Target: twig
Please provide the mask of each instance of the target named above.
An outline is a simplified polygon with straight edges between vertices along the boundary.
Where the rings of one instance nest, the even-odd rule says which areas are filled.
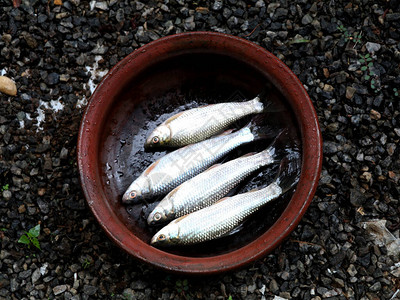
[[[290,239],[291,242],[295,242],[300,244],[304,244],[312,246],[316,246],[320,247],[326,252],[325,248],[321,245],[316,244],[314,243],[303,241],[296,240],[292,239]]]
[[[255,26],[255,27],[249,34],[245,35],[244,36],[244,37],[248,37],[251,36],[254,32],[261,24],[260,23]]]

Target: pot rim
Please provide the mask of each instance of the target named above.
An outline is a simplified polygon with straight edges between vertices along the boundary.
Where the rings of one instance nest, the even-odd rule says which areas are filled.
[[[299,223],[310,203],[317,187],[322,165],[322,140],[317,115],[308,94],[295,74],[279,59],[263,48],[247,40],[227,34],[211,32],[189,32],[164,37],[149,43],[137,49],[115,65],[101,81],[90,98],[80,125],[77,150],[78,166],[82,188],[89,207],[103,229],[111,239],[123,250],[142,261],[167,271],[189,274],[213,274],[233,270],[256,260],[269,253],[283,241]],[[115,93],[116,87],[124,86],[132,74],[137,74],[154,64],[174,55],[197,52],[195,50],[206,53],[225,54],[248,64],[257,69],[268,78],[285,97],[295,114],[299,125],[302,143],[302,172],[294,194],[281,216],[265,233],[250,243],[232,252],[210,257],[188,257],[172,254],[156,248],[139,239],[118,218],[101,192],[98,158],[98,148],[100,144],[99,121],[97,128],[93,125],[99,116],[104,115],[112,100],[111,94]]]

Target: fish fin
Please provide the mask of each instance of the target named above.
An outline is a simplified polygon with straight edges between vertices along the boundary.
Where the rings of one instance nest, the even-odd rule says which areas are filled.
[[[163,199],[169,197],[170,197],[176,193],[180,189],[181,185],[180,185],[176,187],[167,194]]]
[[[226,130],[221,133],[215,136],[225,136],[230,134],[235,130],[233,129],[229,129],[227,130]]]
[[[238,226],[234,228],[230,231],[221,236],[222,237],[230,236],[231,235],[235,234],[241,230],[242,230],[244,226],[243,223],[239,224]]]
[[[214,204],[218,203],[227,199],[227,198],[231,198],[229,197],[225,197],[223,198],[222,198],[215,202]]]
[[[283,128],[275,138],[268,148],[261,152],[263,157],[263,163],[265,160],[265,163],[269,163],[270,159],[273,159],[273,163],[277,163],[281,161],[290,150],[291,149],[293,149],[293,145],[292,145],[294,140],[290,137],[289,131],[287,128]]]
[[[182,112],[180,112],[172,116],[165,121],[162,123],[166,125],[168,124],[174,120],[180,117],[184,112],[183,110]]]
[[[249,152],[251,153],[247,153],[239,157],[242,158],[249,157],[254,155],[258,153],[256,152]]]
[[[221,164],[222,166],[222,163],[219,163],[215,164],[210,167],[203,172],[206,172],[220,166]]]
[[[263,108],[261,112],[279,112],[287,110],[283,104],[283,103],[276,101],[272,101],[270,95],[269,97],[269,92],[270,92],[268,88],[264,88],[253,100],[257,100],[261,103]]]
[[[160,159],[156,161],[151,164],[143,173],[143,174],[147,176],[158,164],[160,161]]]
[[[189,214],[182,216],[177,218],[170,222],[170,223],[174,223],[174,224],[182,220],[188,216]]]
[[[257,115],[251,119],[251,121],[243,128],[248,128],[253,135],[255,140],[265,139],[272,138],[276,136],[277,127],[275,126],[263,124],[264,122],[265,124],[265,115]]]
[[[281,187],[283,193],[287,191],[293,187],[298,181],[300,176],[301,168],[301,155],[299,151],[292,151],[284,157],[281,162],[275,182]]]

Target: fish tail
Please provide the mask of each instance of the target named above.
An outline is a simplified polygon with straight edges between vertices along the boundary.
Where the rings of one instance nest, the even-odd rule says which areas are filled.
[[[300,176],[301,168],[301,155],[299,151],[295,150],[291,150],[282,160],[279,169],[278,174],[275,180],[276,184],[278,184],[281,188],[283,193],[284,193],[293,187],[298,181]]]
[[[272,101],[270,96],[269,98],[269,90],[266,88],[258,94],[253,100],[254,102],[258,104],[254,104],[257,105],[257,109],[259,109],[259,112],[278,112],[285,111],[286,109],[282,103],[276,101]]]
[[[263,124],[265,123],[265,116],[263,115],[256,115],[244,128],[248,129],[251,133],[253,136],[253,140],[267,139],[275,137],[276,135],[277,130],[276,126]]]

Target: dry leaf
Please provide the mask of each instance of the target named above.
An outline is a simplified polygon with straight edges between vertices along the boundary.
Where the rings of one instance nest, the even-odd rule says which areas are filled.
[[[57,5],[62,5],[62,0],[54,0],[54,4]]]

